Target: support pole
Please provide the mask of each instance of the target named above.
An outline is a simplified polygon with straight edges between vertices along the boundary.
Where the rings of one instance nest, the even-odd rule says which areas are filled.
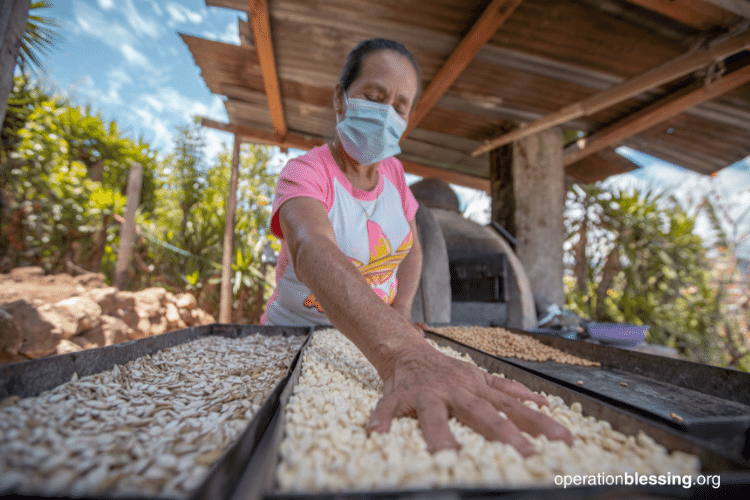
[[[30,0],[1,0],[0,5],[0,124],[3,123],[6,112],[8,99],[13,90],[14,74],[17,60],[24,35],[30,6]]]
[[[220,294],[220,300],[219,323],[231,323],[232,301],[232,266],[234,254],[234,236],[236,213],[236,208],[241,140],[240,135],[234,135],[234,141],[232,167],[226,211],[226,220],[223,244],[222,275]]]
[[[135,227],[136,210],[140,203],[140,194],[142,182],[143,168],[140,164],[134,163],[131,167],[129,174],[126,193],[127,199],[125,219],[120,232],[120,243],[115,266],[114,286],[120,290],[124,289],[127,283],[127,277],[133,250]]]

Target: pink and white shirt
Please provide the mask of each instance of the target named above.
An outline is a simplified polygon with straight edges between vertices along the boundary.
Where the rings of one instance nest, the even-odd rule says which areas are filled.
[[[324,206],[334,231],[337,245],[360,270],[376,294],[389,304],[395,299],[398,285],[396,276],[398,267],[411,248],[414,239],[409,224],[417,212],[417,202],[406,184],[403,167],[397,159],[392,157],[381,161],[378,167],[379,179],[377,187],[369,192],[354,188],[334,160],[327,145],[322,145],[287,163],[280,173],[272,209],[271,232],[282,239],[278,209],[285,201],[298,196],[306,196],[320,201]],[[298,279],[290,262],[288,250],[283,240],[277,265],[275,290],[270,298],[261,322],[267,325],[317,325],[330,323],[311,291]]]

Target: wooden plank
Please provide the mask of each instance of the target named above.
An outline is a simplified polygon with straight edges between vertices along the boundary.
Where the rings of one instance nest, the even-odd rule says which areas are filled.
[[[271,132],[254,129],[247,127],[219,122],[208,118],[202,118],[202,126],[224,131],[240,136],[244,140],[278,146],[282,148],[292,148],[304,150],[308,150],[328,142],[321,138],[311,138],[289,132],[284,139],[280,139]],[[490,187],[488,179],[440,168],[400,159],[406,172],[425,177],[437,177],[447,182],[468,187],[489,193]]]
[[[474,57],[513,12],[522,0],[493,0],[467,34],[461,41],[424,92],[412,114],[402,139],[421,121],[458,77]]]
[[[577,183],[584,184],[589,184],[606,179],[611,176],[635,170],[638,168],[635,164],[615,152],[613,148],[607,148],[570,165],[565,167],[565,174],[573,178]]]
[[[232,168],[230,176],[230,181],[226,209],[225,232],[224,230],[222,261],[222,273],[220,289],[220,303],[219,322],[225,324],[231,323],[233,295],[232,292],[232,264],[234,260],[235,229],[236,219],[237,191],[239,171],[241,139],[236,134],[234,138],[233,149]]]
[[[489,194],[490,192],[490,183],[489,179],[470,175],[446,169],[426,165],[407,160],[399,159],[404,167],[405,172],[423,177],[424,178],[435,177],[449,183],[463,186],[479,190]]]
[[[490,140],[471,154],[477,156],[501,146],[582,116],[589,116],[605,108],[697,70],[701,69],[718,60],[722,60],[734,54],[750,48],[750,32],[746,32],[701,50],[683,55],[602,92],[580,101],[573,103],[526,126]]]
[[[688,26],[695,28],[702,31],[708,30],[718,25],[721,25],[730,18],[735,17],[735,15],[725,9],[715,5],[712,2],[703,0],[682,0],[678,3],[673,0],[628,0],[629,2],[640,6],[668,17]]]
[[[638,133],[681,113],[686,110],[716,97],[750,81],[750,64],[742,68],[724,76],[709,85],[680,94],[670,96],[657,102],[637,113],[596,133],[585,140],[585,147],[565,156],[563,162],[566,167],[600,150]]]
[[[287,127],[284,116],[284,112],[274,54],[267,0],[248,0],[249,14],[252,25],[255,43],[262,72],[265,89],[269,104],[269,109],[271,114],[274,132],[280,137],[284,137],[287,133]]]
[[[297,149],[308,150],[328,142],[320,138],[313,138],[299,134],[289,133],[283,138],[278,136],[273,132],[261,130],[239,125],[225,123],[206,118],[202,118],[202,126],[208,127],[238,135],[247,141],[279,146],[282,148],[293,148]]]
[[[716,6],[728,11],[736,14],[743,17],[750,19],[750,3],[746,0],[705,0],[708,2]]]

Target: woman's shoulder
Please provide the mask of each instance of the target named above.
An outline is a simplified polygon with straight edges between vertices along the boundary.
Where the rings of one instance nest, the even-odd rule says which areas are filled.
[[[289,167],[290,168],[309,168],[319,170],[330,170],[335,164],[327,144],[323,144],[314,148],[299,156],[288,160],[285,168]]]

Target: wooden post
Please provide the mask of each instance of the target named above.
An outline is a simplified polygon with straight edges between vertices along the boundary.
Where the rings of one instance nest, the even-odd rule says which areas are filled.
[[[219,323],[231,323],[232,301],[232,265],[234,258],[234,237],[238,181],[240,154],[241,137],[235,134],[234,141],[232,167],[226,211],[226,222],[223,243],[222,276],[220,294],[220,300]]]
[[[7,102],[13,88],[15,68],[22,40],[25,34],[26,24],[30,6],[30,0],[1,0],[0,6],[0,124],[3,123],[7,107]]]
[[[136,210],[140,203],[140,194],[142,182],[143,168],[140,164],[134,163],[131,167],[129,174],[126,193],[127,197],[125,220],[121,228],[120,237],[120,243],[116,261],[114,280],[114,286],[120,290],[124,289],[127,283],[127,277],[133,250],[135,227]]]

